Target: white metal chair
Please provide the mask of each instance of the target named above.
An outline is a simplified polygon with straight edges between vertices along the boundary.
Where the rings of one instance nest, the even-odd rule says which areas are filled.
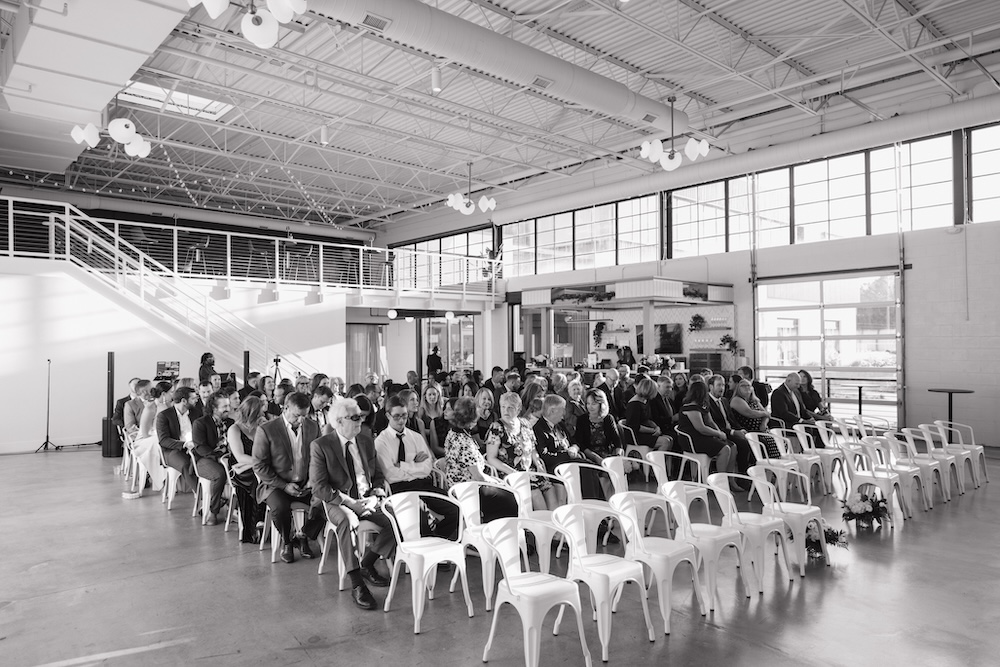
[[[434,462],[431,471],[431,476],[436,486],[443,491],[448,491],[448,486],[446,474],[446,458],[442,457]]]
[[[535,538],[540,571],[547,574],[550,570],[551,558],[550,544],[558,533],[561,540],[556,552],[556,558],[560,556],[564,542],[562,533],[555,525],[552,520],[552,511],[547,509],[534,509],[531,485],[532,480],[538,478],[548,479],[551,484],[563,484],[562,479],[550,474],[531,471],[519,471],[505,476],[504,481],[513,491],[518,503],[519,516],[526,519],[532,519],[537,522],[532,533]],[[548,526],[549,530],[545,531],[542,526]]]
[[[596,539],[592,539],[598,524],[610,514],[617,514],[610,504],[605,507],[575,503],[557,508],[553,513],[553,520],[567,535],[571,544],[567,578],[586,583],[591,593],[597,619],[599,637],[602,649],[602,660],[607,661],[612,623],[612,605],[619,588],[630,581],[637,584],[649,641],[655,641],[655,634],[649,614],[643,569],[641,564],[610,554],[596,553]]]
[[[564,483],[569,504],[584,504],[599,507],[607,510],[611,507],[606,500],[591,498],[583,498],[583,471],[589,471],[600,476],[606,476],[614,484],[610,471],[602,466],[578,462],[569,462],[558,465],[554,472]],[[614,512],[608,512],[607,530],[604,535],[603,543],[606,547],[612,532],[612,526],[614,522]],[[599,527],[595,524],[593,528],[595,538],[599,531]]]
[[[483,527],[483,536],[492,551],[497,554],[503,576],[498,588],[496,603],[489,636],[483,652],[483,662],[487,662],[497,627],[500,610],[505,603],[513,606],[520,616],[523,631],[525,667],[537,667],[539,659],[541,626],[549,610],[556,606],[561,608],[554,625],[553,634],[557,636],[563,610],[568,606],[574,610],[586,667],[592,667],[592,659],[586,643],[578,585],[573,581],[554,576],[547,573],[534,573],[521,568],[520,545],[524,540],[524,532],[546,531],[545,523],[522,517],[498,519]],[[535,532],[536,542],[540,538]]]
[[[876,469],[896,473],[900,479],[900,486],[906,510],[904,515],[904,519],[912,518],[912,495],[914,483],[918,483],[924,511],[929,510],[929,503],[927,499],[927,491],[923,486],[919,467],[910,465],[896,457],[888,440],[883,436],[865,436],[862,440],[862,444],[872,459]]]
[[[237,505],[234,478],[236,474],[229,462],[228,457],[222,457],[221,462],[226,472],[229,491],[229,506],[227,511],[227,515],[224,527],[224,532],[228,532],[235,514],[238,532],[242,537],[244,518]]]
[[[693,589],[701,614],[706,615],[703,591],[699,575],[697,551],[692,542],[644,535],[641,529],[642,523],[650,506],[655,504],[664,514],[669,514],[669,504],[675,501],[661,495],[637,491],[617,493],[608,501],[619,514],[627,539],[625,555],[627,559],[641,563],[649,569],[650,577],[646,585],[647,593],[654,583],[657,587],[659,608],[664,625],[664,634],[669,634],[673,575],[678,565],[686,561],[691,568]]]
[[[427,599],[433,599],[438,564],[448,562],[455,563],[457,574],[460,578],[469,617],[475,615],[469,591],[466,571],[465,548],[462,538],[462,521],[459,522],[458,542],[435,536],[420,536],[422,498],[433,498],[459,506],[454,499],[440,494],[423,492],[400,492],[383,500],[384,513],[389,517],[397,542],[390,586],[384,604],[384,612],[388,612],[401,572],[402,564],[406,563],[410,571],[412,607],[414,616],[414,634],[420,634],[420,625]]]
[[[670,481],[682,480],[686,469],[691,469],[690,478],[704,484],[708,476],[699,459],[687,452],[661,451],[650,452],[647,456],[647,460],[659,466],[653,470],[664,476],[656,476],[657,488]],[[688,509],[690,513],[690,504],[697,500],[702,502],[710,522],[712,521],[708,493],[698,489],[688,489],[687,496],[689,502]],[[678,474],[676,479],[671,479],[669,471],[671,459],[678,463]]]
[[[958,491],[959,495],[963,495],[965,491],[964,478],[956,455],[947,451],[944,447],[936,446],[933,432],[924,425],[916,429],[910,428],[901,429],[903,433],[910,435],[914,444],[918,440],[924,443],[925,455],[941,462],[944,469],[945,486],[949,489],[949,498],[953,489]],[[955,487],[951,486],[952,475],[955,481]]]
[[[770,536],[775,535],[776,549],[780,546],[786,569],[792,579],[785,538],[785,523],[780,517],[754,512],[740,512],[729,489],[731,481],[738,479],[753,482],[753,478],[745,475],[728,473],[715,473],[709,476],[708,483],[716,492],[716,498],[723,512],[722,526],[735,528],[743,534],[746,540],[745,548],[749,550],[754,569],[754,574],[758,584],[758,592],[764,594],[765,547]]]
[[[194,491],[195,499],[191,517],[197,516],[200,508],[202,517],[201,525],[206,525],[207,520],[210,510],[210,506],[211,480],[202,477],[198,475],[197,466],[197,459],[193,449],[189,449],[188,454],[194,471],[198,480],[198,485]]]
[[[338,585],[341,592],[348,587],[349,580],[346,555],[340,552],[336,538],[336,526],[331,520],[328,508],[324,502],[324,510],[327,520],[323,530],[321,552],[317,574],[323,575],[332,550],[337,550],[338,573],[339,577]],[[354,548],[359,558],[363,555],[363,546],[383,529],[371,521],[359,519],[353,511],[344,512],[351,526]],[[292,503],[295,532],[301,531],[309,507],[301,503]],[[280,548],[280,536],[276,527],[271,525],[272,562],[276,562],[276,556]],[[265,526],[266,528],[270,511],[269,507],[265,514]]]
[[[271,559],[271,563],[277,563],[283,540],[277,527],[271,520],[271,508],[265,505],[264,527],[265,531],[270,524]],[[306,514],[310,509],[310,505],[300,502],[291,502],[293,526],[293,533],[299,533],[304,525]],[[257,551],[263,551],[265,547],[265,537],[263,534]],[[324,548],[320,564],[320,574],[322,574],[322,568],[326,555],[326,548]],[[343,580],[339,590],[344,590]]]
[[[850,488],[848,494],[860,493],[861,487],[872,486],[879,490],[887,502],[888,520],[892,522],[892,500],[894,495],[904,516],[908,513],[902,493],[901,480],[899,474],[885,469],[876,468],[876,459],[872,455],[871,446],[861,442],[855,443],[845,442],[840,445],[848,462],[848,472],[850,480]]]
[[[984,479],[988,483],[988,477],[984,446],[975,443],[974,431],[972,426],[955,422],[950,422],[946,420],[934,420],[934,425],[938,427],[939,432],[946,443],[945,449],[961,457],[963,461],[968,461],[974,486],[979,489]]]
[[[805,568],[807,557],[806,536],[809,523],[814,522],[819,530],[821,549],[828,567],[830,564],[823,529],[821,510],[811,504],[811,494],[807,494],[807,503],[799,503],[782,501],[775,486],[767,480],[766,471],[758,466],[751,466],[748,471],[749,475],[754,481],[754,485],[763,505],[762,514],[780,517],[792,535],[793,548],[796,552],[800,576],[805,576]],[[791,471],[789,475],[803,475],[799,472]]]
[[[676,501],[670,506],[678,527],[675,538],[691,542],[698,551],[699,566],[704,565],[710,611],[715,611],[715,600],[717,596],[718,561],[723,549],[731,546],[737,550],[740,574],[747,598],[751,597],[751,585],[747,578],[748,567],[745,558],[745,538],[738,529],[702,523],[692,523],[687,511],[686,496],[686,486],[699,487],[714,491],[711,487],[692,482],[674,481],[662,485],[660,492],[667,498]]]
[[[697,481],[704,484],[709,473],[711,460],[708,455],[695,451],[693,444],[693,440],[690,434],[677,427],[676,432],[678,435],[678,443],[682,452],[687,453],[698,461],[701,478]]]
[[[798,463],[798,470],[806,475],[812,481],[816,472],[824,491],[826,490],[821,457],[817,454],[805,451],[804,446],[802,452],[797,452],[792,444],[799,441],[799,431],[781,428],[772,428],[769,432],[775,439],[777,445],[782,454],[782,458],[790,458]]]
[[[630,491],[626,470],[626,465],[637,465],[643,468],[648,480],[649,472],[653,472],[654,480],[658,482],[662,478],[667,476],[666,471],[660,469],[659,465],[646,459],[639,460],[632,457],[620,456],[610,456],[603,459],[601,465],[610,472],[613,486],[616,494]],[[655,518],[655,513],[661,509],[661,503],[652,503],[643,514],[642,523],[644,534],[648,534]],[[664,513],[664,520],[669,522],[669,514]]]
[[[178,470],[166,464],[161,445],[157,443],[155,446],[159,452],[160,462],[161,466],[166,470],[167,476],[166,484],[164,484],[161,496],[161,503],[166,503],[168,512],[172,509],[172,503],[177,491],[181,474]],[[196,502],[195,507],[198,507]]]
[[[845,487],[848,481],[843,452],[836,446],[839,436],[832,426],[836,426],[833,422],[817,421],[813,428],[819,435],[823,447],[817,447],[812,436],[803,425],[794,425],[793,430],[800,433],[800,443],[812,453],[820,455],[828,490],[832,493],[833,489],[833,475],[835,468],[839,471],[839,476]]]
[[[909,463],[917,465],[921,471],[929,491],[936,480],[944,502],[950,502],[951,498],[950,487],[950,477],[944,470],[945,462],[926,453],[920,453],[916,446],[916,440],[923,438],[919,429],[903,428],[899,432],[903,439],[895,438],[896,443],[906,449],[906,457]],[[930,493],[931,499],[933,499],[933,493]]]
[[[745,435],[756,459],[756,466],[760,467],[775,478],[775,485],[781,498],[785,498],[787,492],[789,475],[790,472],[799,472],[798,463],[792,458],[768,458],[766,445],[761,441],[761,437],[773,437],[768,434],[749,432]],[[747,499],[751,497],[756,487],[752,487]]]
[[[650,452],[652,448],[647,445],[642,445],[638,444],[635,434],[631,428],[626,425],[625,420],[619,420],[619,426],[623,435],[624,455],[630,459],[634,459],[645,460],[646,454]],[[649,468],[643,466],[642,470],[647,483],[649,480]]]
[[[504,489],[512,493],[510,488],[498,483],[469,481],[456,484],[449,489],[449,495],[457,501],[464,521],[464,528],[461,539],[463,546],[474,548],[480,559],[483,586],[486,599],[486,611],[491,611],[495,585],[495,575],[497,555],[483,537],[484,525],[481,518],[480,495],[479,491],[482,486],[492,486]],[[456,579],[452,579],[452,590]]]

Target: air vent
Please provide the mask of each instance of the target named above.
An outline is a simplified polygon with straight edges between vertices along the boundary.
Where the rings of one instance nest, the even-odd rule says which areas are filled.
[[[391,20],[370,13],[366,13],[365,18],[361,21],[361,25],[375,32],[382,32],[391,24]]]
[[[658,116],[651,114],[646,114],[642,119],[643,123],[652,124],[658,119]]]
[[[544,78],[539,76],[536,76],[530,85],[530,86],[539,89],[544,90],[552,85],[553,81]]]

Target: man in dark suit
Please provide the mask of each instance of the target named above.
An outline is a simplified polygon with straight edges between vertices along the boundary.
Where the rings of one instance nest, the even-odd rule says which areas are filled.
[[[648,402],[651,420],[659,427],[663,435],[667,435],[676,443],[676,435],[674,431],[674,419],[673,410],[669,401],[672,385],[672,379],[669,373],[662,373],[657,380],[657,395]]]
[[[728,402],[723,399],[727,381],[720,375],[713,375],[708,382],[710,394],[707,402],[710,416],[717,426],[726,436],[727,440],[735,445],[737,452],[737,471],[742,474],[746,474],[749,467],[754,463],[750,446],[746,436],[746,431],[740,428],[732,412]]]
[[[754,393],[760,401],[762,406],[766,408],[769,403],[769,396],[771,392],[771,388],[769,384],[764,383],[754,380],[754,376],[753,369],[748,366],[743,366],[737,371],[742,377],[751,382]]]
[[[312,493],[309,488],[310,443],[321,435],[316,422],[307,419],[310,403],[308,395],[294,391],[286,397],[281,417],[260,425],[255,435],[252,449],[253,469],[258,478],[257,501],[266,503],[271,511],[271,517],[283,540],[281,559],[288,564],[294,561],[293,547],[297,544],[303,557],[308,558],[315,557],[308,540],[316,538],[325,523],[322,513],[311,507],[303,529],[303,535],[293,541],[292,528],[292,502],[311,505]]]
[[[199,385],[196,400],[192,400],[189,411],[192,422],[196,421],[204,416],[211,414],[212,410],[210,404],[210,400],[214,393],[211,380],[204,380]]]
[[[135,386],[140,378],[132,378],[129,382],[129,394],[117,400],[114,409],[112,419],[112,423],[124,432],[125,430],[124,415],[125,405],[130,401],[136,399]],[[116,429],[115,437],[119,437]],[[120,437],[118,441],[120,442]]]
[[[210,480],[211,484],[209,492],[209,514],[206,518],[206,525],[216,525],[218,513],[223,503],[222,493],[226,483],[226,472],[218,460],[228,452],[226,433],[233,421],[227,417],[231,406],[229,399],[225,394],[217,393],[209,398],[208,404],[212,411],[192,423],[192,439],[195,446],[196,469],[198,477]]]
[[[123,407],[123,420],[126,433],[136,433],[139,429],[139,424],[145,405],[145,401],[149,398],[153,383],[149,380],[141,379],[135,383],[134,392],[136,397],[127,401]]]
[[[489,389],[493,394],[495,407],[499,405],[499,397],[505,390],[503,386],[505,379],[504,369],[498,366],[494,366],[491,371],[491,378],[485,381],[482,387]]]
[[[619,380],[619,374],[617,370],[613,369],[608,369],[605,374],[605,381],[594,388],[603,391],[608,399],[609,409],[611,414],[616,420],[620,418],[616,401],[615,393]]]
[[[800,379],[797,373],[789,373],[782,385],[773,391],[771,398],[771,411],[772,417],[782,420],[786,429],[790,429],[797,424],[814,425],[816,421],[814,415],[806,409],[801,400],[798,389],[800,384]],[[813,439],[816,447],[823,447],[822,441],[817,432]]]
[[[156,417],[156,431],[165,462],[169,466],[181,472],[182,477],[189,489],[194,489],[197,484],[197,478],[187,451],[194,447],[192,436],[192,426],[188,412],[194,390],[188,387],[182,387],[175,390],[173,396],[173,406],[158,413]]]
[[[385,496],[383,473],[377,459],[376,448],[370,438],[361,434],[361,411],[355,399],[342,399],[331,408],[333,431],[311,443],[310,480],[315,503],[323,503],[327,515],[335,527],[339,551],[346,563],[352,586],[352,597],[357,605],[364,609],[374,609],[377,603],[365,583],[380,587],[388,586],[389,581],[378,573],[374,565],[379,557],[390,558],[395,548],[395,538],[388,519],[381,509],[378,499]],[[360,561],[354,547],[354,528],[360,520],[370,521],[382,529],[372,546]]]

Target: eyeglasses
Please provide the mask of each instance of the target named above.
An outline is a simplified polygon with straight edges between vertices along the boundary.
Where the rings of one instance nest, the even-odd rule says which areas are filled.
[[[348,419],[354,422],[359,422],[363,419],[363,415],[359,413],[357,414],[350,415],[346,415],[342,418],[347,419]]]
[[[401,421],[407,418],[407,413],[390,413],[389,418],[395,421]]]

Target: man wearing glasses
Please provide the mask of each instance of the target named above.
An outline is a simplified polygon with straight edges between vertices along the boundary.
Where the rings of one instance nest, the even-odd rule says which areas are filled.
[[[376,570],[375,564],[379,557],[390,558],[395,548],[395,538],[388,519],[382,511],[379,499],[385,496],[383,473],[379,465],[374,444],[370,438],[361,433],[362,412],[354,399],[342,399],[332,406],[330,419],[334,431],[312,442],[309,476],[313,494],[317,501],[324,503],[328,519],[334,526],[340,552],[345,560],[352,587],[352,598],[359,607],[367,610],[374,609],[377,603],[365,583],[378,587],[387,587],[390,581]],[[360,563],[354,545],[354,530],[360,520],[369,521],[382,529]]]
[[[316,423],[306,418],[311,407],[308,394],[293,392],[286,397],[281,417],[262,424],[257,430],[252,448],[253,468],[260,482],[257,488],[257,501],[266,503],[271,511],[271,517],[283,540],[280,556],[283,562],[290,563],[294,561],[293,547],[297,544],[303,558],[315,558],[308,540],[316,539],[325,524],[321,509],[311,506],[300,537],[292,538],[292,502],[311,505],[312,493],[309,488],[310,454],[310,443],[321,435]]]
[[[390,426],[378,435],[375,442],[379,463],[392,492],[413,491],[441,493],[430,478],[434,461],[423,437],[417,432],[405,427],[408,411],[403,401],[396,395],[389,398],[385,404]],[[432,535],[450,539],[456,539],[459,522],[458,509],[451,503],[427,496],[423,501],[427,508],[442,518],[433,527],[425,521],[421,531],[421,535]]]

